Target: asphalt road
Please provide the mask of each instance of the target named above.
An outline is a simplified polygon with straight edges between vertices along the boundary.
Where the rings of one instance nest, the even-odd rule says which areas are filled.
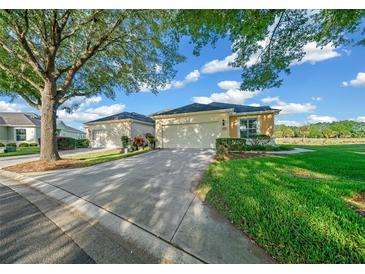
[[[9,188],[0,183],[0,263],[77,263],[81,264],[88,263],[93,263],[95,262],[60,229],[27,200]]]

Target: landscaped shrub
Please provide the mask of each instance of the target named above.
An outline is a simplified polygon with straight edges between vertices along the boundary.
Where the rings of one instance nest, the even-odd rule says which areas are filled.
[[[268,145],[249,145],[245,147],[246,152],[247,151],[285,151],[294,149],[288,146],[282,145],[274,145],[276,146]]]
[[[146,140],[147,138],[148,147],[151,149],[155,149],[156,144],[156,140],[154,135],[150,133],[146,133],[145,136]]]
[[[75,149],[76,145],[76,140],[74,138],[66,137],[57,137],[57,145],[59,150],[66,150]]]
[[[16,143],[8,143],[7,142],[6,147],[17,147]]]
[[[4,147],[6,146],[2,143],[0,143],[0,147]]]
[[[90,144],[89,140],[85,139],[77,139],[76,141],[75,139],[76,147],[77,148],[88,148]]]
[[[267,135],[255,135],[250,138],[250,141],[251,145],[256,146],[264,146],[268,145],[271,141],[271,137]]]
[[[246,140],[242,138],[217,138],[216,141],[216,147],[217,151],[222,149],[219,147],[221,146],[225,147],[228,151],[243,151],[246,145]]]
[[[29,147],[29,144],[27,143],[21,143],[17,146],[20,147]]]
[[[32,147],[37,147],[39,145],[36,143],[30,143],[29,146]]]
[[[124,135],[121,137],[121,140],[123,148],[128,148],[128,146],[130,143],[130,138],[128,136]]]
[[[136,136],[135,138],[134,136],[133,146],[136,150],[137,149],[140,147],[145,147],[145,143],[146,143],[144,138],[141,136]]]

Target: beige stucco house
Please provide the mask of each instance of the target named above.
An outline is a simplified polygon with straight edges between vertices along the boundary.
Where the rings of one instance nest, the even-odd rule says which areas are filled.
[[[239,137],[249,139],[251,136],[259,134],[272,136],[274,127],[274,117],[280,110],[270,108],[269,106],[264,106],[256,107],[240,105],[220,103],[215,102],[210,104],[200,104],[196,103],[171,110],[157,113],[152,116],[155,120],[155,136],[157,140],[157,147],[164,148],[215,148],[215,142],[216,138],[229,137]]]
[[[122,146],[121,139],[122,136],[127,136],[132,139],[137,136],[143,136],[147,133],[154,134],[155,131],[154,126],[154,120],[149,117],[137,113],[131,112],[124,112],[117,114],[92,121],[85,123],[86,135],[90,142],[91,147],[96,148],[116,148]]]

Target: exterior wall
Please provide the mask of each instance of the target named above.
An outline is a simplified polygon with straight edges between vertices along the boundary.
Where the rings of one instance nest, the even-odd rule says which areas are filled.
[[[131,127],[131,138],[135,138],[134,137],[139,135],[143,136],[147,133],[155,134],[155,129],[153,125],[146,124],[137,122],[138,121],[133,121]]]
[[[271,136],[273,136],[274,130],[274,114],[270,113],[271,114],[261,114],[260,117],[260,130],[261,134]]]
[[[163,131],[164,127],[168,126],[179,125],[185,125],[189,126],[190,125],[199,124],[199,129],[205,131],[204,124],[217,123],[219,128],[219,137],[229,137],[229,117],[228,112],[221,112],[219,113],[198,113],[175,116],[176,117],[156,118],[155,131],[156,132],[157,144],[158,147],[163,147],[163,141],[168,141],[163,139],[164,138]],[[210,134],[207,132],[202,132],[200,136],[205,136]],[[225,121],[225,125],[223,127],[223,120]]]
[[[87,137],[90,141],[91,147],[95,148],[99,147],[114,148],[121,147],[121,136],[125,135],[131,138],[131,125],[130,121],[119,121],[121,122],[105,123],[101,124],[87,125]]]
[[[40,136],[40,128],[34,127],[24,127],[18,126],[20,127],[0,127],[0,142],[5,144],[8,143],[14,143],[14,141],[18,145],[25,142],[30,143],[38,143],[38,139]],[[26,140],[24,141],[16,141],[15,129],[26,129]]]
[[[234,138],[239,137],[238,134],[239,119],[242,118],[257,118],[258,120],[258,134],[266,135],[271,136],[273,135],[274,127],[274,114],[270,113],[266,114],[261,114],[253,116],[251,115],[232,116],[231,115],[229,124],[230,126],[230,137]]]

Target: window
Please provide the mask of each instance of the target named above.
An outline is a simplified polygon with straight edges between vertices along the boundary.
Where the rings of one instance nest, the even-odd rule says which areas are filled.
[[[15,130],[16,132],[16,141],[26,141],[26,129],[17,129]]]
[[[253,136],[257,135],[257,119],[240,119],[240,124],[239,128],[240,138],[249,138]]]

